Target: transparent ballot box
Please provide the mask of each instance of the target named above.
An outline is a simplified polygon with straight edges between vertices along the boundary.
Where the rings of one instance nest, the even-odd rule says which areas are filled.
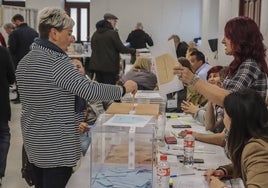
[[[98,117],[95,125],[91,130],[92,135],[91,152],[91,169],[90,173],[91,181],[91,188],[120,187],[128,188],[132,187],[151,188],[153,180],[153,166],[156,157],[154,143],[154,129],[156,122],[155,116],[143,115],[117,114],[113,115],[103,114]]]
[[[133,99],[133,96],[131,94],[127,94],[122,98],[122,102],[131,103],[135,103],[152,104],[159,104],[159,111],[161,114],[165,114],[166,105],[167,99],[161,96],[158,92],[159,91],[142,90],[138,90]]]

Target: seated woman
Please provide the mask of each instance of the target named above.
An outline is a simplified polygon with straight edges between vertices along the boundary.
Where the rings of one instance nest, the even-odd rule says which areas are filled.
[[[187,101],[183,101],[181,105],[181,109],[182,108],[184,113],[190,114],[193,115],[193,118],[205,125],[206,130],[209,130],[216,133],[222,132],[224,126],[222,122],[223,114],[223,109],[210,101],[203,107],[199,107],[199,105],[195,105],[192,103]],[[213,66],[208,72],[208,74],[207,79],[208,83],[220,86],[222,82],[226,76],[226,68],[221,66]]]
[[[205,125],[206,130],[210,130],[214,132],[216,134],[208,134],[193,132],[193,136],[194,136],[196,140],[207,143],[221,146],[225,146],[225,135],[227,134],[226,129],[222,130],[223,127],[224,129],[223,118],[223,109],[216,105],[210,101],[209,101],[206,107],[202,107],[200,108],[197,106],[193,104],[188,102],[183,104],[183,108],[186,109],[187,107],[187,113],[192,113],[195,119],[202,123],[206,124]],[[226,71],[227,67],[222,68],[219,72],[221,79],[224,79],[226,75]],[[187,134],[185,130],[179,133],[179,135],[183,137]],[[214,85],[221,86],[222,80],[217,84],[212,84]]]
[[[230,177],[234,178],[241,177],[244,183],[245,187],[250,188],[256,187],[263,188],[267,188],[268,186],[268,133],[268,111],[263,99],[256,91],[249,89],[244,89],[233,93],[232,93],[225,97],[223,105],[225,110],[224,117],[224,124],[229,133],[227,138],[226,151],[228,151],[228,155],[232,162],[230,165],[221,166],[215,170],[216,169],[210,169],[204,174],[211,188],[228,188],[225,184],[219,180],[219,177]]]
[[[127,80],[131,80],[135,81],[138,85],[138,89],[141,90],[153,90],[156,88],[157,84],[157,79],[156,75],[152,72],[151,73],[151,68],[152,64],[151,59],[146,57],[138,57],[132,67],[126,74],[122,76],[121,81],[124,84]]]

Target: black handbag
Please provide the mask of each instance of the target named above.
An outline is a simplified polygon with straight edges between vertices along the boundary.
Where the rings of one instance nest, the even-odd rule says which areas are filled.
[[[24,146],[22,146],[22,167],[21,171],[22,175],[22,179],[23,177],[29,186],[33,186],[34,184],[34,180],[33,176],[32,165],[29,161],[25,150]]]

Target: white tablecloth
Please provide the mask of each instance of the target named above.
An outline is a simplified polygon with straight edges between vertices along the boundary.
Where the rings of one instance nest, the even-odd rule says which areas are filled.
[[[223,147],[218,146],[204,143],[197,141],[195,143],[195,149],[194,158],[199,158],[204,159],[204,163],[199,163],[201,164],[195,163],[194,166],[194,175],[178,175],[184,173],[179,171],[181,165],[178,161],[177,156],[173,155],[168,155],[168,160],[171,165],[171,174],[180,176],[173,178],[174,182],[174,188],[207,188],[208,184],[205,180],[203,175],[206,169],[211,168],[216,168],[220,165],[230,164],[230,160],[225,155]],[[168,118],[166,124],[165,135],[169,135],[172,136],[171,132],[175,132],[177,133],[184,129],[175,129],[170,126],[173,124],[189,124],[193,127],[189,130],[192,130],[198,132],[212,134],[211,132],[205,131],[204,127],[192,118],[191,116],[183,114],[174,114],[181,116],[178,118]],[[171,150],[171,154],[173,152],[180,154],[183,154],[183,139],[177,139],[178,143],[177,145],[169,145],[169,147],[165,146],[163,147],[167,147],[166,150]],[[226,182],[229,187],[238,188],[244,188],[243,183],[241,179],[234,179],[234,180]],[[175,148],[175,150],[172,149]]]

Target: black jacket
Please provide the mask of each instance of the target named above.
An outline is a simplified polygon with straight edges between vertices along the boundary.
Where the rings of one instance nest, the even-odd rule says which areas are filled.
[[[10,104],[9,95],[9,85],[14,83],[15,79],[15,76],[14,69],[10,54],[9,53],[7,49],[1,46],[0,47],[0,60],[1,58],[0,65],[0,121],[2,121],[6,122],[10,120],[11,114]]]
[[[141,29],[138,29],[134,30],[129,34],[127,39],[126,42],[129,42],[131,47],[136,49],[145,48],[146,48],[146,42],[149,46],[153,46],[153,41],[151,37],[146,33],[142,30]]]
[[[120,53],[128,53],[135,54],[136,50],[132,48],[128,48],[124,46],[119,37],[119,35],[117,31],[115,31],[109,22],[105,20],[100,20],[102,21],[97,22],[96,26],[97,30],[94,33],[91,39],[91,44],[92,52],[89,67],[90,70],[104,72],[110,72],[119,73],[120,57]]]
[[[34,38],[38,37],[38,33],[32,28],[27,25],[27,23],[22,23],[13,31],[9,37],[9,47],[11,54],[15,59],[14,60],[15,68],[20,60],[30,51],[30,45],[33,43],[34,39]]]
[[[186,57],[186,53],[188,48],[188,44],[187,43],[183,41],[184,42],[180,42],[176,50],[176,52],[177,58],[182,57]]]

